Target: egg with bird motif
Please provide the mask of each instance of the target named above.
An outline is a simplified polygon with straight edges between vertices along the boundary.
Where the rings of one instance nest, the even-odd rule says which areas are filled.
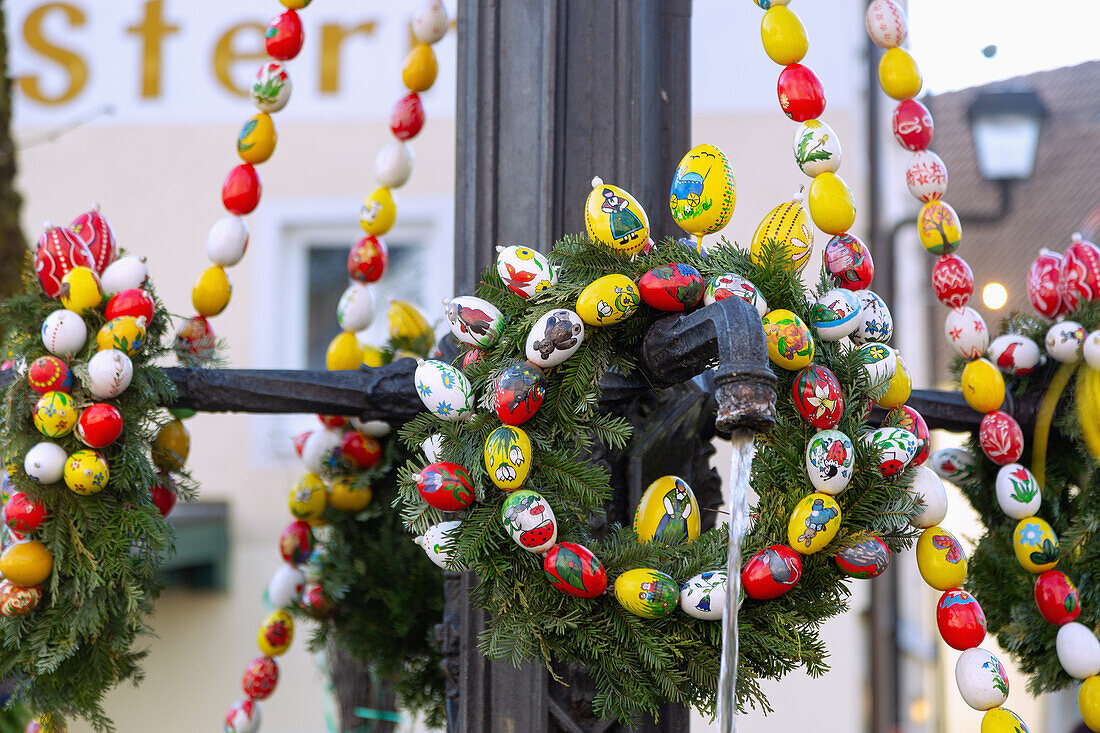
[[[558,527],[555,515],[549,503],[538,493],[530,490],[521,490],[510,493],[502,506],[500,516],[505,529],[516,543],[525,550],[536,553],[544,553],[556,544]]]
[[[692,617],[704,620],[718,620],[722,619],[725,607],[728,584],[728,576],[726,570],[713,570],[704,572],[692,577],[680,589],[680,606],[683,611]]]
[[[555,309],[547,312],[536,321],[526,339],[525,353],[528,361],[542,368],[549,368],[559,365],[576,353],[584,339],[585,333],[584,322],[577,313],[567,309]]]
[[[461,524],[461,520],[451,520],[432,525],[421,535],[415,538],[414,542],[424,550],[430,560],[439,567],[446,569],[452,555],[454,536]]]
[[[422,499],[431,506],[442,511],[450,512],[459,511],[470,505],[476,499],[472,481],[467,471],[460,465],[449,462],[435,462],[426,466],[411,476]]]
[[[757,600],[767,600],[779,597],[796,586],[802,576],[802,560],[800,555],[789,546],[775,544],[761,550],[746,561],[741,573],[741,582],[747,597]]]
[[[769,311],[768,305],[756,286],[748,280],[734,273],[727,273],[714,276],[708,280],[704,290],[703,303],[709,305],[729,297],[737,297],[755,307],[761,318]]]
[[[612,325],[628,318],[635,312],[642,301],[638,286],[629,278],[620,274],[610,274],[597,279],[584,288],[578,297],[576,305],[576,312],[587,325],[594,326]]]
[[[455,298],[444,300],[444,312],[450,331],[461,342],[482,348],[492,347],[499,338],[504,326],[502,314],[494,305],[483,299],[472,296],[460,296]]]
[[[832,495],[839,494],[846,488],[852,477],[855,463],[855,449],[849,437],[840,431],[829,429],[814,434],[807,443],[805,454],[806,469],[812,484],[817,491]]]
[[[961,586],[967,574],[968,564],[966,554],[958,540],[948,531],[939,526],[933,526],[924,530],[919,537],[916,548],[918,570],[921,576],[928,585],[940,591],[946,591]]]
[[[418,362],[414,377],[417,392],[428,411],[445,420],[451,421],[466,419],[474,414],[474,395],[469,381],[461,371],[447,363],[434,360],[427,360]]]
[[[593,178],[592,183],[593,187],[587,198],[585,208],[585,224],[589,239],[614,251],[627,255],[637,254],[648,244],[650,232],[649,221],[645,211],[632,195],[620,187],[604,183],[600,178]]]
[[[762,318],[769,357],[777,366],[794,371],[805,368],[812,360],[814,355],[814,341],[807,327],[800,317],[792,311],[785,309],[774,309]]]
[[[496,380],[494,390],[494,398],[496,413],[501,422],[510,425],[521,425],[532,417],[537,412],[545,397],[545,378],[541,369],[534,365],[526,362],[507,367]]]
[[[832,496],[822,493],[814,493],[803,497],[792,512],[788,524],[787,537],[789,546],[801,554],[806,555],[815,553],[821,550],[833,540],[839,530],[842,519],[840,507]]]
[[[654,619],[661,618],[672,613],[678,604],[679,588],[673,579],[665,573],[650,568],[636,568],[623,573],[615,580],[614,589],[615,597],[624,608],[634,614],[643,618]]]
[[[699,237],[721,230],[729,222],[735,206],[736,192],[733,169],[726,155],[714,145],[701,144],[694,147],[683,157],[674,173],[670,192],[669,205],[672,216],[679,227],[689,234]]]
[[[1082,325],[1074,321],[1065,320],[1055,324],[1047,331],[1045,338],[1045,345],[1047,353],[1056,360],[1062,363],[1073,363],[1081,359],[1084,343],[1088,334]]]
[[[603,594],[607,587],[607,578],[605,569],[597,557],[584,546],[571,542],[558,542],[543,556],[543,568],[547,579],[554,588],[566,594],[582,598],[594,598]]]
[[[882,574],[889,566],[891,555],[889,548],[877,535],[866,535],[853,545],[840,549],[834,558],[838,568],[845,576],[860,579],[872,579]]]
[[[486,439],[483,452],[486,469],[492,482],[500,489],[510,491],[519,488],[525,481],[531,469],[532,455],[532,446],[527,434],[519,427],[505,425],[495,429]]]
[[[695,540],[700,534],[700,510],[695,496],[688,484],[681,478],[674,476],[664,476],[652,482],[642,495],[635,513],[633,528],[640,542],[645,543],[656,541],[663,544],[679,544]]]
[[[542,253],[525,246],[515,245],[506,247],[497,247],[496,269],[504,284],[510,291],[522,298],[526,299],[551,287],[557,280],[557,274]]]

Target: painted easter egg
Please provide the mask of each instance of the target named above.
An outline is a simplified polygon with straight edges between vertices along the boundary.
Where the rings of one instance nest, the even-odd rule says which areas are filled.
[[[26,473],[31,479],[41,484],[52,484],[61,480],[68,455],[65,450],[56,444],[48,441],[42,441],[33,446],[26,454],[23,465]]]
[[[955,672],[956,684],[963,699],[968,705],[976,710],[982,711],[997,707],[1004,703],[1009,693],[1009,681],[1006,671],[997,658],[986,650],[979,648],[969,648],[961,654],[956,663]]]
[[[127,255],[117,259],[105,269],[101,275],[100,280],[105,296],[111,297],[125,290],[143,287],[148,277],[148,266],[145,259],[134,255]]]
[[[899,427],[907,430],[915,435],[918,440],[919,450],[910,465],[923,465],[929,456],[931,443],[928,425],[921,414],[911,406],[902,404],[891,409],[884,418],[882,423],[882,427]]]
[[[694,146],[682,159],[674,173],[670,193],[669,207],[673,218],[683,231],[698,237],[718,231],[728,223],[735,207],[736,193],[733,169],[727,157],[718,147],[708,144]]]
[[[88,380],[85,385],[94,396],[100,399],[108,399],[116,397],[127,389],[132,379],[133,373],[133,365],[128,355],[121,351],[114,349],[107,349],[96,353],[88,362]]]
[[[429,527],[424,534],[415,538],[414,542],[423,548],[430,560],[440,568],[446,568],[451,559],[453,534],[461,524],[461,520],[452,520],[438,523]]]
[[[131,356],[137,354],[144,346],[146,334],[146,323],[144,317],[121,316],[108,322],[98,330],[96,338],[97,350],[102,351],[110,349],[121,351]]]
[[[928,252],[938,255],[953,253],[958,247],[961,242],[961,223],[957,214],[949,204],[940,200],[932,200],[923,205],[918,215],[918,235],[921,243]]]
[[[855,544],[838,551],[835,557],[835,562],[842,573],[848,577],[860,579],[872,579],[882,574],[889,566],[891,555],[889,548],[878,536],[868,534]]]
[[[824,87],[815,73],[809,67],[796,63],[786,66],[780,73],[777,84],[777,93],[781,108],[788,117],[796,122],[802,122],[820,117],[826,106]]]
[[[540,553],[545,552],[555,545],[557,538],[557,524],[555,515],[549,503],[539,494],[533,491],[521,490],[509,494],[501,508],[501,520],[506,530],[519,546],[531,552]]]
[[[282,609],[271,612],[264,620],[259,630],[257,639],[260,650],[265,656],[274,657],[285,653],[292,643],[294,631],[294,624],[292,616]]]
[[[183,323],[177,333],[173,346],[173,350],[183,366],[202,366],[215,356],[217,349],[217,341],[213,328],[205,317],[196,315]]]
[[[362,348],[355,333],[347,331],[343,331],[333,338],[326,349],[325,358],[325,366],[329,371],[348,370],[357,370],[361,363],[363,353]]]
[[[808,206],[811,217],[818,229],[832,235],[844,234],[854,223],[856,216],[856,208],[853,195],[844,180],[833,172],[823,172],[814,177],[809,189]]]
[[[1084,342],[1087,337],[1087,332],[1078,322],[1065,320],[1055,324],[1047,331],[1045,338],[1045,347],[1049,355],[1056,360],[1063,363],[1072,363],[1081,359]]]
[[[433,360],[419,362],[414,375],[417,392],[428,411],[445,420],[453,421],[467,418],[473,414],[474,400],[472,388],[468,380],[460,370],[444,362]]]
[[[277,142],[277,132],[271,116],[261,111],[245,122],[238,135],[237,144],[237,151],[240,158],[246,163],[257,165],[267,161],[273,153]]]
[[[933,266],[931,276],[931,281],[933,289],[940,302],[949,307],[955,309],[965,307],[974,293],[974,278],[973,271],[965,260],[953,254],[939,256]]]
[[[801,193],[796,193],[790,200],[775,207],[761,220],[752,237],[750,248],[750,260],[758,266],[765,266],[769,260],[780,262],[786,267],[795,272],[800,272],[808,262],[813,243],[813,231],[803,202],[804,198]]]
[[[0,555],[0,574],[9,581],[17,586],[26,587],[38,586],[50,577],[53,569],[53,556],[43,543],[33,540],[10,544]]]
[[[797,585],[802,573],[802,562],[800,554],[786,545],[775,544],[759,551],[746,561],[741,574],[741,583],[747,596],[757,600],[767,600],[781,596]]]
[[[409,91],[420,92],[427,91],[433,85],[438,73],[438,62],[430,44],[417,44],[409,53],[404,60],[401,74],[403,83]]]
[[[301,50],[304,40],[304,34],[302,24],[298,13],[293,9],[288,9],[274,17],[270,22],[265,32],[265,46],[268,56],[281,61],[285,61],[295,58]]]
[[[649,240],[650,231],[648,218],[645,211],[633,196],[620,187],[604,183],[596,177],[593,181],[593,188],[586,199],[585,214],[586,230],[591,240],[623,254],[632,255],[642,250]]]
[[[675,312],[684,311],[697,305],[703,299],[704,281],[697,269],[689,265],[678,263],[671,263],[657,266],[646,273],[639,279],[638,288],[643,302],[652,307],[662,311]]]
[[[853,343],[860,344],[871,342],[887,343],[892,338],[893,330],[893,320],[891,312],[883,299],[872,291],[864,289],[856,292],[860,305],[860,313],[858,317],[857,325],[850,337]]]
[[[155,303],[151,295],[143,289],[135,288],[122,291],[113,296],[108,303],[105,310],[105,316],[108,321],[121,316],[144,317],[147,325],[152,322],[155,312]]]
[[[894,136],[900,146],[910,151],[918,152],[925,151],[931,143],[934,133],[934,125],[933,118],[927,107],[919,101],[912,99],[906,99],[899,102],[893,113],[892,124]],[[942,161],[932,153],[939,162],[942,168]],[[938,195],[931,198],[939,198]],[[946,168],[944,172],[946,178]]]
[[[413,34],[420,43],[427,44],[434,44],[444,37],[450,24],[446,10],[441,0],[430,0],[423,4],[420,10],[413,18],[412,27]]]
[[[652,482],[642,495],[635,513],[633,528],[640,542],[645,543],[655,540],[663,544],[679,544],[697,539],[700,533],[700,512],[697,500],[687,483],[677,476],[664,476]]]
[[[737,297],[754,306],[762,319],[769,309],[766,302],[755,285],[748,280],[734,273],[726,273],[714,276],[708,280],[704,292],[703,301],[705,305],[709,305],[729,297]]]
[[[424,453],[426,458],[431,462],[438,462],[441,458],[442,434],[436,433],[424,439],[421,444],[421,448]]]
[[[912,378],[907,366],[900,354],[897,354],[897,363],[894,374],[887,386],[885,392],[875,400],[875,404],[887,409],[892,409],[901,405],[909,399],[912,391]]]
[[[1078,679],[1086,679],[1100,674],[1100,643],[1089,627],[1075,621],[1064,624],[1059,628],[1056,639],[1056,650],[1059,661],[1067,674]]]
[[[323,514],[327,503],[326,488],[320,476],[314,473],[306,473],[296,480],[288,495],[288,508],[292,516],[299,520],[308,521],[319,519]]]
[[[121,413],[115,406],[104,403],[95,403],[82,410],[75,426],[75,433],[78,439],[85,445],[92,448],[103,448],[114,443],[122,433],[123,421]]]
[[[924,530],[919,537],[916,548],[918,569],[922,577],[929,586],[941,591],[946,591],[961,586],[966,576],[968,565],[966,554],[958,540],[949,532],[937,525]]]
[[[483,451],[483,456],[486,468],[493,483],[499,488],[506,491],[517,489],[524,483],[531,469],[532,449],[530,439],[522,429],[514,426],[504,425],[494,430],[486,439]]]
[[[550,288],[557,280],[557,274],[550,265],[545,255],[527,247],[515,245],[506,247],[497,247],[496,270],[507,288],[518,296],[526,299],[537,293]]]
[[[976,457],[967,450],[962,448],[944,448],[936,451],[931,455],[928,464],[941,478],[948,480],[958,485],[967,483],[973,477],[976,465]]]
[[[444,313],[450,330],[458,340],[464,343],[484,348],[491,347],[499,338],[504,326],[503,316],[495,306],[486,300],[472,296],[461,296],[444,300]]]
[[[422,129],[425,122],[425,115],[423,105],[419,95],[415,92],[411,92],[397,100],[393,108],[390,119],[390,129],[396,139],[406,141],[415,137]]]
[[[63,479],[70,490],[79,495],[88,495],[97,493],[105,487],[109,479],[110,473],[108,463],[100,454],[93,450],[81,449],[69,455],[63,470]]]
[[[341,439],[340,448],[340,454],[344,461],[351,466],[358,469],[369,469],[378,464],[382,458],[382,446],[373,436],[363,434],[357,430],[347,430]]]
[[[283,609],[297,607],[306,582],[304,574],[296,567],[290,564],[282,564],[273,574],[267,588],[267,596],[273,607]]]
[[[172,511],[177,501],[177,495],[174,482],[167,474],[158,474],[157,482],[150,486],[149,490],[150,498],[157,509],[162,518],[166,518]]]
[[[207,317],[215,316],[221,313],[229,303],[232,291],[232,284],[226,272],[221,266],[213,265],[205,270],[196,281],[192,290],[192,304],[199,315]]]
[[[1065,308],[1061,294],[1060,281],[1063,258],[1061,254],[1044,248],[1029,267],[1027,283],[1028,297],[1037,313],[1046,318],[1053,318],[1064,312]]]
[[[944,330],[945,337],[955,354],[964,359],[971,360],[977,359],[983,356],[989,346],[989,332],[983,317],[974,309],[968,306],[964,306],[960,308],[954,308],[949,311],[945,319]]]
[[[502,372],[495,383],[494,394],[495,407],[498,418],[504,423],[510,425],[521,425],[533,416],[537,412],[545,397],[545,379],[541,369],[529,363],[511,365]]]
[[[247,697],[254,700],[266,699],[275,689],[278,679],[278,666],[276,660],[265,656],[260,656],[253,660],[246,668],[242,678],[242,687]]]
[[[230,170],[223,183],[222,190],[222,201],[225,208],[230,214],[245,215],[254,211],[258,204],[262,193],[262,183],[257,170],[251,164],[243,163]]]
[[[793,148],[795,160],[802,172],[812,178],[826,172],[835,173],[840,166],[842,157],[840,140],[831,127],[815,118],[804,122],[794,131]]]
[[[966,590],[952,589],[944,592],[937,605],[936,614],[938,628],[941,636],[948,645],[957,650],[962,651],[978,647],[985,638],[987,624],[984,612],[977,600]]]
[[[249,91],[249,96],[253,104],[262,112],[272,113],[281,111],[287,104],[291,95],[292,85],[289,75],[282,64],[273,61],[262,64],[256,73]]]
[[[183,422],[177,418],[160,427],[151,450],[154,464],[163,471],[178,471],[182,468],[188,457],[190,448],[190,434]]]
[[[713,570],[704,572],[689,579],[680,590],[680,606],[683,611],[692,617],[704,620],[721,620],[725,607],[728,582],[727,572],[723,570]]]
[[[1085,680],[1078,691],[1078,706],[1085,726],[1092,731],[1100,730],[1100,677],[1093,677]],[[1020,729],[1026,732],[1026,727]]]
[[[1088,366],[1094,369],[1100,369],[1100,330],[1096,331],[1092,331],[1086,338],[1082,346],[1082,354]]]
[[[397,211],[390,189],[396,189],[406,184],[411,175],[415,158],[412,146],[399,140],[394,140],[383,146],[376,155],[374,166],[375,179],[382,185],[368,196],[364,204],[364,209],[368,208],[373,201],[379,205],[379,214],[376,218],[376,229],[388,230]],[[385,233],[367,229],[366,218],[361,211],[361,224],[368,233]]]
[[[245,699],[237,702],[227,712],[224,725],[225,733],[258,733],[262,722],[262,715],[259,703],[252,700]]]
[[[46,349],[53,355],[64,358],[72,357],[83,348],[87,338],[87,328],[83,319],[74,312],[62,309],[51,313],[46,317],[41,328],[41,338]]]
[[[462,466],[449,462],[436,462],[426,466],[411,476],[422,499],[431,506],[442,511],[452,512],[464,509],[474,501],[475,495],[471,477]]]
[[[576,305],[576,312],[587,325],[594,326],[612,325],[629,317],[637,310],[642,298],[637,285],[625,275],[611,274],[597,279],[584,288],[578,297]]]
[[[383,240],[371,235],[362,238],[350,249],[347,264],[349,278],[364,284],[376,282],[384,274],[388,260],[388,250]]]
[[[873,0],[869,5],[865,14],[865,21],[868,34],[874,43],[882,48],[890,49],[901,45],[906,40],[908,32],[908,25],[906,13],[894,0]]]
[[[328,489],[327,504],[338,511],[347,512],[359,512],[366,508],[372,502],[373,494],[370,486],[354,480],[346,476],[342,476],[333,481]]]
[[[336,601],[318,584],[313,584],[305,591],[299,605],[300,610],[307,616],[316,620],[325,620],[331,618],[336,609]]]
[[[914,153],[909,162],[906,169],[905,178],[908,189],[912,196],[918,200],[925,203],[942,199],[947,189],[949,178],[946,166],[940,157],[932,151],[926,150],[921,150]]]
[[[998,707],[987,711],[982,718],[980,733],[1030,733],[1030,730],[1021,718],[1009,709],[1002,707]]]
[[[21,492],[15,492],[4,502],[2,511],[4,524],[12,531],[21,535],[27,535],[37,530],[48,515],[46,508],[42,503]]]
[[[669,615],[678,606],[679,588],[673,579],[666,574],[656,570],[645,568],[636,568],[623,573],[615,580],[614,589],[615,597],[625,609],[643,618],[656,619]]]
[[[1070,244],[1062,258],[1058,287],[1062,302],[1069,311],[1075,311],[1081,301],[1091,301],[1100,296],[1100,248],[1091,242],[1082,239],[1080,233],[1075,233]]]
[[[916,436],[907,430],[893,427],[880,427],[865,434],[860,438],[864,445],[870,450],[879,452],[880,456],[877,468],[884,477],[896,475],[905,469],[916,454],[918,447]]]
[[[342,294],[337,307],[337,321],[342,330],[350,332],[357,332],[368,328],[374,320],[375,310],[375,302],[372,288],[364,284],[352,281]]]
[[[114,234],[107,220],[100,212],[97,206],[75,218],[69,226],[69,230],[87,247],[94,261],[93,269],[98,274],[102,274],[107,267],[114,262],[118,255],[118,245]]]
[[[1037,574],[1053,569],[1059,561],[1059,540],[1053,529],[1046,520],[1033,516],[1021,520],[1017,523],[1013,537],[1013,548],[1018,561],[1027,571]]]
[[[885,93],[896,100],[905,100],[916,96],[920,91],[923,85],[923,80],[918,66],[910,54],[899,46],[888,49],[880,60],[878,73],[880,85]]]
[[[857,291],[869,287],[874,277],[874,266],[870,251],[862,241],[850,234],[841,234],[830,239],[826,246],[824,258],[826,266],[836,287]]]
[[[969,362],[964,368],[961,377],[961,389],[968,405],[976,411],[983,414],[1000,408],[1005,398],[1005,384],[1003,375],[991,362],[983,358],[979,358]]]
[[[796,506],[789,519],[787,535],[789,545],[798,552],[806,555],[818,552],[830,543],[838,532],[841,522],[841,509],[833,497],[822,493],[813,493],[803,498]]]
[[[527,338],[525,352],[528,360],[538,366],[546,368],[557,366],[569,358],[579,349],[584,337],[584,323],[577,313],[566,309],[556,309],[547,312],[536,321]]]
[[[594,598],[604,593],[607,587],[607,579],[606,572],[598,558],[589,550],[583,546],[573,542],[560,542],[552,547],[544,556],[543,569],[551,585],[563,593],[583,598]]]
[[[813,435],[807,444],[805,455],[806,469],[812,484],[817,491],[831,495],[837,495],[846,488],[852,477],[855,461],[855,450],[850,438],[839,430],[822,430]]]
[[[820,338],[826,341],[836,341],[850,335],[859,327],[861,319],[861,307],[860,301],[855,292],[841,288],[835,288],[818,297],[812,310],[812,323]]]
[[[760,8],[767,10],[773,7],[784,6],[789,4],[790,0],[753,0]]]
[[[1024,450],[1024,439],[1021,427],[1015,419],[1003,411],[995,410],[986,414],[981,421],[979,428],[979,442],[985,455],[991,460],[999,465],[1004,465],[1018,461]]]
[[[889,346],[875,342],[871,342],[859,346],[856,354],[867,378],[869,390],[872,396],[882,396],[888,388],[897,367],[897,352]]]
[[[844,399],[840,384],[834,374],[827,367],[811,364],[798,373],[792,386],[792,400],[798,414],[810,424],[820,430],[834,428],[839,422],[844,410]]]
[[[766,338],[769,357],[776,365],[789,370],[799,370],[804,368],[812,361],[814,354],[814,341],[807,327],[800,317],[792,311],[784,309],[776,309],[765,315],[762,320]]]
[[[808,50],[808,41],[805,29],[797,15],[781,4],[766,10],[761,27],[762,42],[766,53],[776,63],[784,66],[800,62]]]
[[[91,267],[75,267],[63,276],[62,283],[58,296],[65,308],[79,314],[84,314],[95,308],[102,302],[104,295],[97,273]]]
[[[206,239],[205,250],[207,258],[215,264],[225,267],[230,267],[237,264],[243,257],[246,251],[249,240],[249,230],[241,216],[227,215],[220,218],[211,226]]]
[[[34,586],[28,587],[17,585],[9,580],[2,580],[0,584],[0,616],[9,618],[23,616],[35,610],[41,601],[42,593],[40,587]]]
[[[1060,626],[1076,620],[1080,613],[1080,603],[1078,591],[1072,580],[1064,573],[1054,570],[1050,570],[1038,575],[1034,588],[1034,594],[1037,607],[1044,619],[1052,624]]]
[[[33,361],[27,371],[28,382],[32,389],[39,394],[44,394],[52,391],[71,392],[72,384],[72,374],[67,364],[59,358],[52,356],[43,356]]]
[[[63,278],[76,267],[84,267],[95,271],[95,261],[87,246],[76,234],[65,228],[51,226],[47,228],[38,241],[35,252],[34,261],[35,272],[47,296],[53,299],[59,298],[63,287]]]
[[[912,526],[924,529],[938,525],[946,517],[948,509],[948,498],[941,477],[928,467],[924,466],[915,466],[910,490],[913,495],[921,500],[922,504],[918,513],[909,520]]]

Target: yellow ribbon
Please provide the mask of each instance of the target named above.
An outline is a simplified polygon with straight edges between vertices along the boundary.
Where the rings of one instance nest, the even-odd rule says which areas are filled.
[[[1056,407],[1071,377],[1078,366],[1078,363],[1063,363],[1057,370],[1043,397],[1037,417],[1033,439],[1032,466],[1032,472],[1041,487],[1045,487],[1045,468],[1049,434]]]

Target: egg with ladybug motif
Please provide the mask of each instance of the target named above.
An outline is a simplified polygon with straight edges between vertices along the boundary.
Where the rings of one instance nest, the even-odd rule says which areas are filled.
[[[825,254],[825,265],[836,287],[856,291],[869,287],[874,277],[874,264],[870,251],[863,242],[853,235],[845,233],[832,237],[826,245]]]
[[[517,489],[524,483],[531,469],[532,457],[532,448],[530,440],[526,433],[520,428],[504,424],[492,431],[485,441],[483,452],[485,466],[491,480],[499,488],[506,491]]]
[[[989,333],[984,318],[974,309],[968,306],[951,309],[945,319],[944,328],[945,337],[955,354],[964,359],[969,360],[977,359],[983,356],[989,345]]]
[[[855,450],[850,438],[841,431],[830,429],[817,432],[808,441],[805,452],[805,466],[811,483],[817,491],[831,495],[837,495],[847,487],[853,475],[855,464]]]
[[[974,277],[972,269],[964,259],[953,254],[939,256],[934,264],[931,273],[931,282],[933,290],[940,302],[951,308],[960,308],[966,306],[974,292]]]
[[[1044,248],[1030,266],[1028,271],[1027,288],[1029,299],[1038,314],[1051,320],[1065,311],[1066,307],[1062,299],[1060,282],[1063,259],[1062,255]]]
[[[878,469],[884,478],[898,474],[908,466],[917,452],[918,446],[916,436],[907,430],[893,427],[876,428],[860,438],[864,445],[870,450],[879,451]]]
[[[1024,439],[1022,431],[1018,422],[1008,414],[1000,410],[995,410],[986,414],[981,421],[979,429],[979,441],[983,451],[988,458],[999,465],[1017,462],[1023,453],[1024,445]]]
[[[121,434],[123,426],[123,420],[121,412],[115,406],[104,403],[96,403],[89,406],[82,411],[76,423],[75,434],[80,441],[91,448],[104,448],[116,441]]]
[[[728,573],[724,570],[710,570],[692,577],[680,589],[680,607],[687,615],[703,620],[719,620],[723,617],[728,589]],[[742,587],[742,598],[744,592]]]
[[[893,132],[898,144],[910,151],[923,151],[928,148],[931,143],[934,133],[934,122],[931,114],[924,104],[914,99],[906,99],[899,102],[894,111],[892,120]]]
[[[787,532],[788,545],[801,554],[806,555],[813,554],[825,548],[835,537],[840,528],[842,518],[840,506],[832,496],[824,493],[813,493],[804,497],[795,507],[790,516]]]
[[[526,299],[553,286],[557,281],[557,275],[544,254],[525,246],[513,245],[506,247],[497,247],[498,254],[496,264],[497,273],[510,291],[522,298]]]
[[[274,17],[270,22],[265,32],[265,48],[269,56],[280,61],[285,61],[295,58],[301,50],[304,40],[304,34],[302,24],[298,13],[293,9],[288,9]]]
[[[359,240],[350,250],[347,262],[348,275],[351,279],[361,283],[372,283],[381,278],[385,271],[388,260],[388,249],[383,241],[377,237],[368,235]]]
[[[862,307],[859,299],[853,291],[841,288],[836,288],[828,291],[816,299],[812,311],[812,324],[816,329],[819,337],[826,341],[837,341],[852,334],[860,325]]]
[[[271,612],[264,620],[258,633],[257,641],[261,652],[266,656],[271,657],[278,656],[286,652],[293,640],[294,624],[292,616],[282,609]]]
[[[917,437],[920,449],[911,462],[911,465],[921,465],[929,458],[931,442],[929,428],[923,416],[914,408],[903,403],[889,410],[882,423],[881,427],[898,427],[909,431]]]
[[[505,529],[516,543],[525,550],[536,553],[544,553],[556,544],[557,536],[557,523],[555,515],[549,503],[538,493],[528,490],[511,492],[502,506],[500,517]]]
[[[235,703],[226,714],[224,726],[225,733],[258,733],[262,720],[261,708],[258,702],[245,699]]]
[[[983,610],[977,600],[967,590],[951,589],[944,592],[937,605],[936,614],[938,628],[941,636],[948,645],[957,650],[962,651],[979,646],[986,636],[986,618]]]
[[[821,430],[835,427],[839,422],[844,410],[844,397],[839,382],[831,370],[821,365],[811,364],[798,373],[792,386],[792,401],[798,414],[811,425]]]
[[[27,371],[28,382],[33,390],[39,394],[55,391],[67,393],[71,392],[72,384],[72,373],[67,364],[59,358],[52,356],[43,356],[33,361]]]
[[[965,579],[968,567],[966,554],[958,540],[949,532],[937,525],[924,530],[918,539],[916,550],[918,569],[921,576],[929,586],[941,591],[946,591],[960,586]]]
[[[669,615],[678,607],[679,587],[671,577],[662,572],[647,568],[634,568],[623,573],[615,580],[614,589],[615,597],[625,609],[638,616],[649,619],[657,619]]]
[[[567,541],[557,543],[543,556],[543,568],[547,579],[554,588],[566,594],[582,598],[594,598],[603,594],[607,587],[607,578],[605,569],[597,557],[583,545]]]
[[[519,363],[506,368],[496,380],[494,390],[494,400],[497,416],[504,423],[510,425],[521,425],[533,416],[537,412],[545,397],[545,378],[541,369],[531,363]]]
[[[741,583],[747,596],[755,600],[769,600],[781,596],[796,586],[802,576],[802,560],[800,555],[788,546],[775,544],[761,550],[746,561],[741,573]]]
[[[1060,626],[1076,620],[1080,613],[1081,608],[1077,587],[1065,573],[1055,570],[1049,570],[1039,575],[1036,579],[1034,593],[1037,608],[1044,619],[1049,623]]]
[[[490,348],[499,338],[504,326],[503,315],[493,304],[483,299],[472,296],[460,296],[455,298],[444,300],[444,314],[451,332],[460,342],[483,348]]]
[[[280,554],[286,562],[296,565],[301,565],[307,563],[313,554],[314,546],[314,539],[311,527],[306,521],[297,520],[288,524],[281,533],[279,541]]]
[[[726,273],[714,276],[708,280],[704,290],[703,303],[709,305],[729,297],[737,297],[754,306],[761,318],[765,316],[769,310],[768,305],[756,286],[750,281],[734,273]]]
[[[414,376],[417,392],[428,411],[445,420],[451,421],[465,419],[472,416],[474,407],[473,391],[469,381],[457,368],[444,362],[433,360],[425,360],[418,364]]]
[[[49,226],[39,239],[34,255],[34,270],[48,297],[55,299],[59,298],[63,287],[63,278],[75,268],[84,267],[95,271],[95,261],[87,246],[76,234],[65,228]]]
[[[648,244],[650,232],[648,216],[636,199],[621,187],[603,183],[602,179],[596,178],[592,180],[593,187],[587,198],[585,208],[585,224],[589,239],[614,251],[631,256],[641,251]]]
[[[107,267],[114,262],[118,255],[118,246],[113,232],[105,217],[101,214],[97,206],[75,218],[69,226],[69,230],[81,241],[86,245],[94,261],[93,269],[98,274],[102,274]]]
[[[704,288],[704,281],[698,270],[690,265],[679,263],[671,263],[657,266],[642,276],[637,284],[643,302],[661,311],[677,312],[692,308],[702,300]]]
[[[921,150],[914,153],[906,167],[905,178],[908,190],[913,197],[922,202],[928,202],[942,199],[946,191],[949,179],[946,166],[940,157],[932,151],[926,150]]]
[[[472,481],[467,471],[460,465],[449,462],[437,462],[429,464],[411,476],[422,499],[431,506],[442,511],[450,512],[459,511],[470,505],[476,499]]]
[[[865,535],[863,539],[852,545],[839,550],[834,559],[838,568],[845,576],[860,579],[870,579],[880,576],[889,566],[891,555],[890,550],[880,537],[874,535]]]
[[[786,66],[780,73],[777,84],[777,92],[781,108],[788,117],[796,122],[803,122],[820,117],[826,106],[824,87],[815,73],[809,67],[796,63]]]

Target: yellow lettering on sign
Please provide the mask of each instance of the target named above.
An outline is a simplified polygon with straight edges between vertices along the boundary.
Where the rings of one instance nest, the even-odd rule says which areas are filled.
[[[160,90],[163,40],[165,36],[179,32],[181,27],[164,22],[163,0],[149,0],[145,5],[144,17],[140,24],[135,24],[127,27],[125,32],[142,37],[142,65],[141,96],[147,98],[160,97]]]
[[[241,61],[269,60],[264,43],[265,25],[252,22],[246,22],[232,26],[223,33],[216,44],[213,61],[215,76],[219,83],[228,91],[242,97],[248,97],[248,87],[237,86],[230,72],[232,64]],[[254,36],[257,42],[255,50],[238,50],[234,40],[240,34]]]
[[[340,80],[340,55],[343,42],[346,38],[355,34],[373,35],[377,29],[377,21],[370,20],[349,28],[333,23],[326,23],[321,28],[320,94],[333,94],[338,93]]]
[[[60,105],[76,97],[86,86],[88,79],[88,68],[86,62],[75,52],[61,47],[46,39],[43,33],[43,26],[46,16],[56,11],[61,11],[65,16],[70,27],[81,27],[85,25],[86,19],[82,11],[76,7],[65,3],[56,2],[45,4],[33,10],[26,18],[23,29],[24,40],[31,49],[61,66],[68,78],[68,83],[63,92],[54,96],[48,96],[42,89],[39,75],[22,76],[18,80],[20,91],[34,101],[48,105]]]

